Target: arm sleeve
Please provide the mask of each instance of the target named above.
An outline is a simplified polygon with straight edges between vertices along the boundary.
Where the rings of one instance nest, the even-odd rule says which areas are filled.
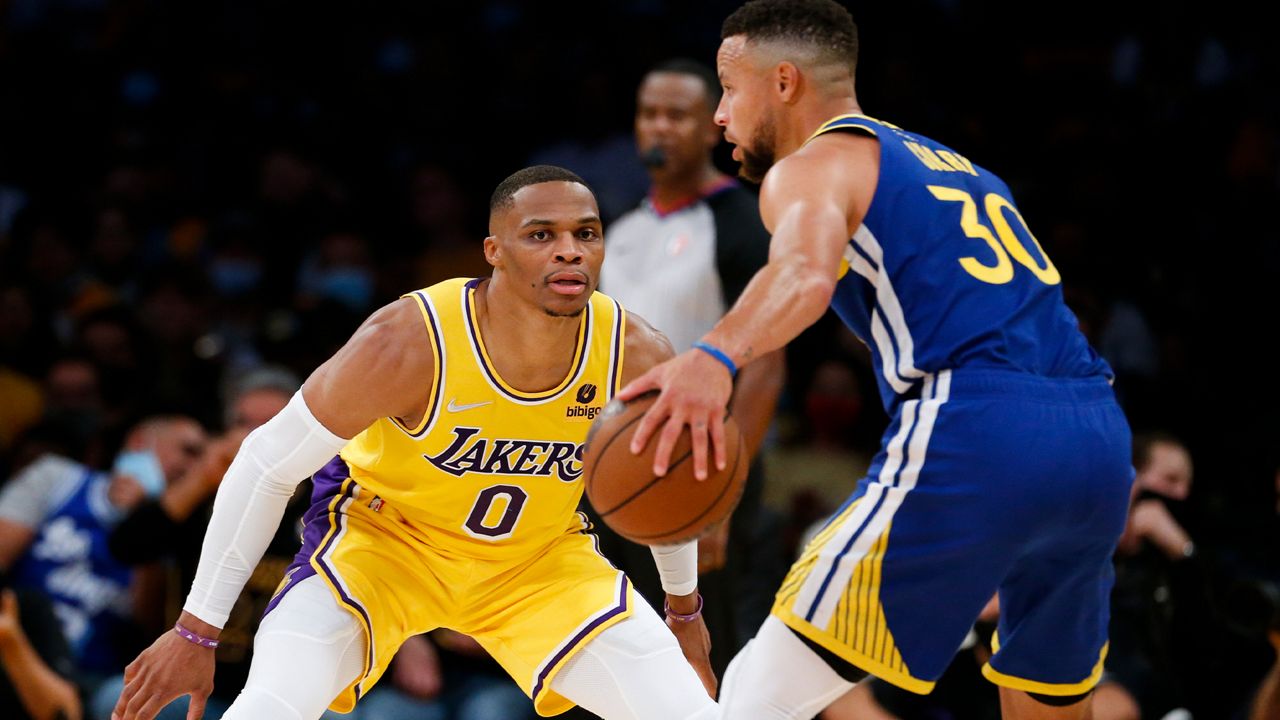
[[[183,609],[218,628],[223,626],[237,597],[277,531],[288,501],[301,478],[311,476],[335,456],[347,441],[331,433],[312,414],[299,391],[276,417],[254,431],[247,437],[219,487],[192,588]]]
[[[750,191],[741,187],[732,187],[708,198],[707,202],[713,213],[716,236],[716,264],[723,291],[726,307],[732,307],[751,279],[767,263],[770,237],[759,216],[757,197]]]

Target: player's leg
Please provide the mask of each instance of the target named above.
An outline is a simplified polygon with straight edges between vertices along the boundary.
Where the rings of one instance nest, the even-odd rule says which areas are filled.
[[[1022,507],[1022,520],[1036,523],[1022,530],[1029,541],[1000,584],[1000,619],[992,644],[994,652],[982,673],[1000,687],[1003,716],[1011,720],[1075,720],[1092,717],[1093,692],[1100,680],[1108,648],[1111,592],[1114,578],[1112,555],[1126,519],[1131,477],[1129,429],[1119,408],[1109,401],[1110,389],[1099,381],[1096,387],[1075,385],[1041,390],[1037,395],[1048,400],[1012,400],[1001,405],[1002,410],[1022,416],[1019,426],[1045,429],[1027,442],[1022,459],[1008,465],[1025,480],[1005,485],[1005,498],[1023,496],[1009,505]]]
[[[722,685],[720,698],[721,716],[724,720],[803,720],[812,717],[850,691],[865,674],[829,653],[825,653],[806,642],[777,618],[770,616],[764,623],[755,637],[741,650],[730,664]]]
[[[950,396],[950,373],[926,379],[919,397],[905,401],[891,423],[880,451],[852,497],[810,541],[777,593],[770,619],[730,672],[741,676],[727,681],[721,700],[726,718],[808,718],[852,688],[863,671],[913,693],[928,693],[953,659],[964,638],[1021,550],[1000,524],[984,521],[994,503],[983,481],[1005,458],[979,457],[986,465],[969,462],[973,449],[971,410]],[[820,683],[816,689],[805,687],[806,682]]]
[[[1086,720],[1092,717],[1093,691],[1099,679],[1106,650],[1111,578],[1110,554],[1113,544],[1103,538],[1092,548],[1085,542],[1062,548],[1060,552],[1036,552],[1022,560],[1001,587],[1001,618],[993,646],[997,650],[982,671],[988,679],[1000,686],[1002,716],[1008,720]]]
[[[648,718],[661,718],[675,720],[713,720],[718,717],[716,705],[687,661],[672,633],[647,603],[637,602],[631,617],[606,629],[578,650],[553,679],[551,685],[555,692],[607,720],[644,720]]]
[[[1092,720],[1092,691],[1067,697],[1034,694],[1005,687],[1000,687],[1000,696],[1002,717],[1008,720]]]
[[[365,632],[350,612],[339,606],[330,591],[316,575],[294,585],[263,620],[255,637],[254,653],[246,686],[224,716],[224,720],[257,720],[263,718],[278,718],[282,720],[317,720],[339,693],[355,681],[362,671],[365,654]]]

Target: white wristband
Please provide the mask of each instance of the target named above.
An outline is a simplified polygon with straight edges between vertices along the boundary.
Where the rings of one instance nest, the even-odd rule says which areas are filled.
[[[678,545],[652,546],[650,547],[661,581],[664,593],[681,596],[692,594],[697,588],[697,566],[698,562],[697,539]]]

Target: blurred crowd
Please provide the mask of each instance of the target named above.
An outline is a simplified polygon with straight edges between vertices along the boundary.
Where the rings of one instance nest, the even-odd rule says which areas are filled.
[[[556,4],[487,0],[452,9],[429,3],[160,2],[156,0],[0,0],[0,668],[0,717],[108,717],[125,663],[174,619],[188,587],[216,485],[245,433],[268,419],[371,310],[405,292],[451,277],[484,275],[485,198],[499,179],[530,163],[562,164],[591,182],[608,222],[637,204],[649,185],[633,136],[636,85],[646,67],[677,54],[712,62],[721,19],[739,3],[656,0]],[[1270,214],[1280,205],[1280,62],[1267,28],[1224,4],[1086,2],[1059,11],[969,0],[911,0],[897,4],[849,3],[863,35],[858,92],[868,113],[946,142],[1003,176],[1063,276],[1066,295],[1091,340],[1117,371],[1116,387],[1139,439],[1131,523],[1118,551],[1111,652],[1097,717],[1248,718],[1280,643],[1280,389],[1264,375],[1280,277],[1280,238]],[[831,317],[789,347],[787,383],[766,446],[765,501],[785,518],[779,540],[788,556],[852,488],[885,426],[865,350]],[[410,644],[386,684],[426,719],[516,717],[526,702],[466,637],[442,634]],[[219,689],[234,694],[246,670],[253,627],[296,545],[304,484],[219,651]],[[988,639],[980,627],[934,700],[903,698],[870,682],[854,699],[897,717],[985,717],[975,668]]]

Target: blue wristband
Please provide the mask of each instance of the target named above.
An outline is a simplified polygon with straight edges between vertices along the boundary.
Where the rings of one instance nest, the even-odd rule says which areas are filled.
[[[735,377],[737,372],[737,367],[728,355],[721,350],[705,342],[700,341],[693,343],[693,347],[708,354],[724,365],[728,370],[731,377]]]

